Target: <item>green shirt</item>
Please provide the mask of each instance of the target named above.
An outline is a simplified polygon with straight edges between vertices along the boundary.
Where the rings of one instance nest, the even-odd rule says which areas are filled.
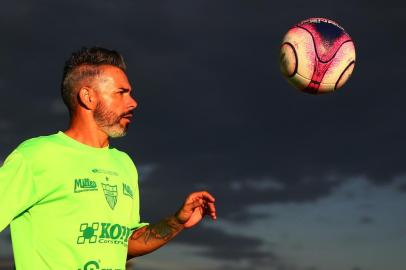
[[[53,135],[39,137],[25,141],[10,154],[0,169],[0,232],[10,223],[15,261],[17,270],[34,269],[82,270],[101,269],[124,270],[126,261],[128,239],[133,230],[145,225],[140,223],[139,206],[138,176],[135,166],[128,155],[113,148],[95,148],[78,142],[60,132]]]

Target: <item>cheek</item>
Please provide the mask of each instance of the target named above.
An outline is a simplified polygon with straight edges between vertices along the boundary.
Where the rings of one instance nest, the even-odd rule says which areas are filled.
[[[103,105],[108,111],[117,112],[120,110],[120,101],[118,97],[106,96],[104,96],[100,101]]]
[[[102,101],[105,105],[109,107],[114,106],[115,101],[114,98],[113,98],[109,96],[104,96],[102,100]]]

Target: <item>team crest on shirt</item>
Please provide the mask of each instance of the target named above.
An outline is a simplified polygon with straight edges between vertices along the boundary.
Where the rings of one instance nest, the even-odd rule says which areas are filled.
[[[103,191],[107,202],[111,209],[114,210],[114,208],[117,202],[117,198],[118,194],[117,189],[117,185],[113,185],[107,184],[102,183]]]

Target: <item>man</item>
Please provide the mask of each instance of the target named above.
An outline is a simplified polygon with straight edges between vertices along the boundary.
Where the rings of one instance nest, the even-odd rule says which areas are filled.
[[[139,213],[138,179],[136,168],[128,155],[109,146],[109,138],[124,136],[130,123],[137,103],[131,95],[132,90],[125,72],[125,63],[119,53],[102,48],[85,48],[73,54],[65,65],[62,82],[62,97],[69,110],[70,116],[69,128],[65,131],[53,135],[34,138],[24,142],[11,153],[0,170],[1,209],[0,214],[0,232],[10,223],[14,254],[17,270],[67,269],[74,270],[106,269],[125,270],[126,259],[148,253],[162,246],[185,228],[193,227],[207,214],[216,220],[216,212],[213,197],[205,191],[191,193],[186,199],[182,207],[173,215],[155,224],[141,223]]]

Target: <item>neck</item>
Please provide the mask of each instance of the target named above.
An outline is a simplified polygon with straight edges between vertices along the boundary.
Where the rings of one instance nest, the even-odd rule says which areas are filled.
[[[98,127],[94,121],[86,121],[80,118],[73,116],[71,118],[69,127],[64,133],[68,136],[81,143],[94,147],[98,148],[107,147],[109,144],[109,138],[106,133],[105,133]]]

